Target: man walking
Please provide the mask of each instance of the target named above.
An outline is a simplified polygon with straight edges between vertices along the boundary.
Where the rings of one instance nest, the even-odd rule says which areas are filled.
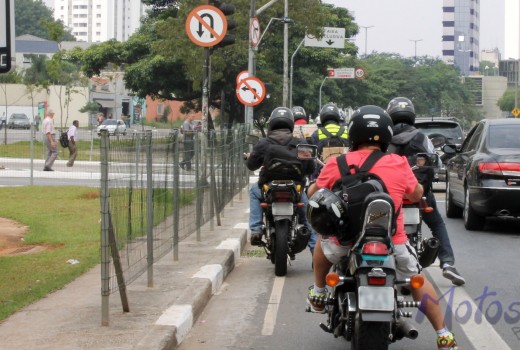
[[[183,159],[180,165],[181,168],[190,172],[192,167],[191,160],[194,155],[194,138],[195,134],[193,122],[194,118],[193,114],[188,115],[181,128],[181,132],[183,133],[183,142],[184,148]]]
[[[67,167],[72,167],[76,158],[77,154],[77,148],[78,132],[79,122],[78,120],[74,120],[72,125],[70,127],[67,132],[68,142],[69,155],[69,159],[67,163]]]
[[[46,116],[43,121],[42,126],[42,131],[44,135],[44,139],[47,149],[47,157],[45,161],[44,171],[54,171],[52,167],[57,157],[58,153],[57,144],[55,140],[55,131],[53,122],[54,112],[52,109],[48,109]]]

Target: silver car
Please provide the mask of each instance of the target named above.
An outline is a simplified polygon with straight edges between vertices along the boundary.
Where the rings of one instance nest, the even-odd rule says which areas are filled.
[[[120,120],[110,119],[105,119],[97,128],[97,133],[100,137],[102,129],[103,130],[107,130],[109,135],[126,135],[127,131],[127,128],[124,122],[125,121]]]

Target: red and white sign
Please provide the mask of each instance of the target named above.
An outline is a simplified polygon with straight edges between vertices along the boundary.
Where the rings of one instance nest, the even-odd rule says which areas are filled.
[[[264,83],[259,79],[255,77],[248,77],[238,82],[236,92],[237,97],[242,104],[252,107],[257,105],[261,103],[265,97],[266,91]]]
[[[250,41],[252,46],[255,47],[257,46],[260,40],[261,34],[260,25],[259,21],[257,17],[253,17],[250,28]]]
[[[356,68],[355,73],[356,78],[360,78],[360,79],[364,78],[365,74],[365,72],[363,68]]]
[[[354,68],[328,68],[328,76],[329,78],[338,79],[352,79],[355,77],[354,72]]]
[[[202,5],[191,11],[186,20],[186,31],[190,40],[199,46],[206,47],[214,46],[221,42],[225,36],[227,31],[227,21],[225,15],[216,7],[208,5]]]
[[[238,85],[241,81],[250,76],[249,71],[245,70],[239,73],[236,78],[236,84]]]

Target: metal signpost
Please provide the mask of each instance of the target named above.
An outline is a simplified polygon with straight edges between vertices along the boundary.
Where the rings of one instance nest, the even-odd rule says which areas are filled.
[[[14,0],[0,0],[0,22],[2,26],[0,29],[0,73],[6,73],[10,71],[12,67],[11,61],[12,53],[14,53]]]

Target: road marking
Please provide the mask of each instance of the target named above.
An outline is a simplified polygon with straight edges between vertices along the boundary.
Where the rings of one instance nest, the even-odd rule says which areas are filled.
[[[267,308],[264,319],[264,322],[262,331],[262,335],[273,335],[274,329],[276,322],[277,317],[278,309],[282,295],[283,288],[285,281],[285,277],[275,277],[273,287]]]

